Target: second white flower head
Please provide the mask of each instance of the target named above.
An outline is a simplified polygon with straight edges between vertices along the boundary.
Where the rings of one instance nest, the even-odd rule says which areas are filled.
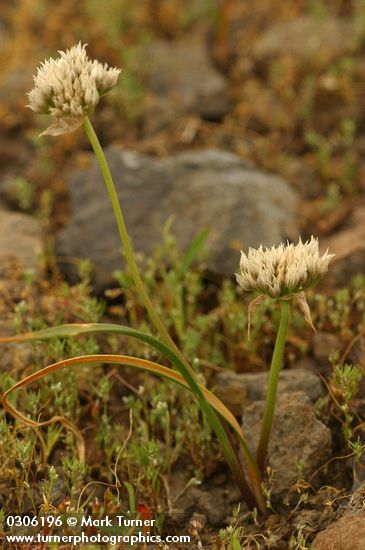
[[[80,43],[65,52],[61,51],[58,59],[50,59],[41,64],[34,79],[34,87],[29,94],[29,107],[34,111],[41,114],[51,114],[56,120],[55,124],[46,129],[42,135],[58,135],[72,131],[81,126],[85,116],[92,113],[101,96],[111,89],[116,84],[121,70],[117,68],[110,68],[105,64],[89,59],[84,46]]]
[[[312,236],[310,241],[303,243],[300,238],[298,245],[286,244],[265,248],[261,246],[257,249],[250,248],[247,255],[241,252],[240,273],[236,275],[238,284],[246,291],[258,291],[273,298],[283,297],[294,293],[298,293],[316,285],[327,272],[329,263],[334,256],[327,251],[321,257],[319,253],[318,240]]]

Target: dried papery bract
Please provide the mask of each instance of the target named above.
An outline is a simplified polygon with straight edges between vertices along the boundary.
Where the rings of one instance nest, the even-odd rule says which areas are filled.
[[[29,107],[34,111],[40,114],[49,114],[57,120],[40,135],[51,135],[55,136],[70,132],[81,126],[85,116],[90,115],[99,101],[100,97],[116,85],[121,69],[117,68],[110,68],[105,64],[89,59],[86,52],[86,46],[80,43],[65,51],[61,51],[58,59],[50,59],[41,64],[34,79],[34,87],[28,95],[29,99]]]
[[[261,246],[257,249],[250,248],[247,255],[242,252],[240,263],[240,273],[236,275],[238,284],[246,291],[254,291],[260,294],[249,304],[249,329],[251,316],[254,310],[267,296],[280,302],[281,312],[281,317],[271,364],[268,383],[268,388],[260,438],[256,457],[259,468],[263,473],[265,466],[268,446],[275,406],[278,381],[283,359],[286,335],[289,321],[289,302],[294,299],[302,310],[305,319],[314,330],[305,293],[307,289],[315,286],[327,272],[329,263],[334,256],[327,251],[321,256],[319,252],[318,240],[312,236],[310,240],[303,243],[300,238],[297,245],[287,243],[265,248]]]

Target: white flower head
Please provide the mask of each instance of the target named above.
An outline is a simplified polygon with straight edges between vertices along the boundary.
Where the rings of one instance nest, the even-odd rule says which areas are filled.
[[[110,68],[105,64],[89,59],[86,52],[86,46],[79,43],[65,52],[61,51],[58,59],[51,58],[42,63],[34,77],[34,88],[28,93],[29,101],[29,107],[34,111],[41,114],[50,114],[57,121],[40,135],[50,135],[57,136],[74,130],[82,125],[84,117],[92,113],[100,98],[116,84],[121,70],[117,68]]]
[[[249,333],[250,331],[250,317],[257,306],[264,301],[265,296],[278,299],[289,300],[295,297],[307,321],[314,330],[304,290],[315,286],[327,272],[329,263],[334,256],[327,251],[320,257],[318,240],[312,236],[310,241],[303,243],[300,238],[297,246],[289,243],[268,248],[261,246],[257,249],[250,248],[247,255],[241,252],[240,273],[236,275],[237,283],[246,291],[257,291],[261,294],[249,304]]]
[[[289,244],[282,244],[268,248],[261,246],[257,249],[250,248],[247,255],[241,252],[240,273],[236,275],[238,284],[246,291],[258,291],[273,298],[278,298],[301,292],[316,285],[327,272],[329,263],[334,256],[327,251],[320,257],[318,242],[312,235],[311,240],[303,243],[300,238],[297,245]]]

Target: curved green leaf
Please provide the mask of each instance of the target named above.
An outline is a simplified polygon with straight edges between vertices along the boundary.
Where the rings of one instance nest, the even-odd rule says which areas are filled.
[[[149,334],[125,326],[109,323],[92,323],[88,324],[67,324],[17,336],[0,338],[0,343],[11,342],[46,340],[53,338],[60,338],[73,337],[88,333],[103,332],[119,333],[129,337],[137,339],[149,345],[167,358],[177,369],[185,380],[198,400],[201,408],[208,418],[217,436],[224,453],[239,481],[243,492],[247,495],[251,493],[246,481],[242,478],[241,467],[236,457],[232,451],[231,443],[223,426],[217,415],[217,409],[209,404],[199,384],[181,359],[168,346]],[[232,414],[222,403],[219,412],[231,426],[239,438],[243,449],[253,483],[256,499],[261,509],[263,509],[261,487],[261,475],[245,440],[238,422]],[[248,495],[247,499],[253,501]]]

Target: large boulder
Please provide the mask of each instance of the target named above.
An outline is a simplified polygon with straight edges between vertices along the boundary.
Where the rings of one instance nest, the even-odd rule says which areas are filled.
[[[106,152],[111,171],[114,177],[129,231],[136,251],[151,255],[161,240],[162,229],[167,219],[174,215],[173,231],[182,249],[186,248],[197,234],[204,229],[209,229],[208,243],[210,250],[208,268],[216,274],[233,274],[238,268],[240,248],[278,243],[283,240],[297,237],[297,195],[285,181],[275,176],[254,169],[232,153],[214,150],[187,152],[163,159],[159,159],[110,147]],[[97,290],[102,290],[113,283],[113,271],[124,267],[120,242],[111,206],[97,162],[93,160],[89,167],[74,174],[70,183],[71,207],[71,217],[69,223],[60,233],[56,242],[56,255],[90,259],[95,265],[94,283]],[[69,277],[75,277],[69,263],[63,263],[61,258],[61,265]]]

